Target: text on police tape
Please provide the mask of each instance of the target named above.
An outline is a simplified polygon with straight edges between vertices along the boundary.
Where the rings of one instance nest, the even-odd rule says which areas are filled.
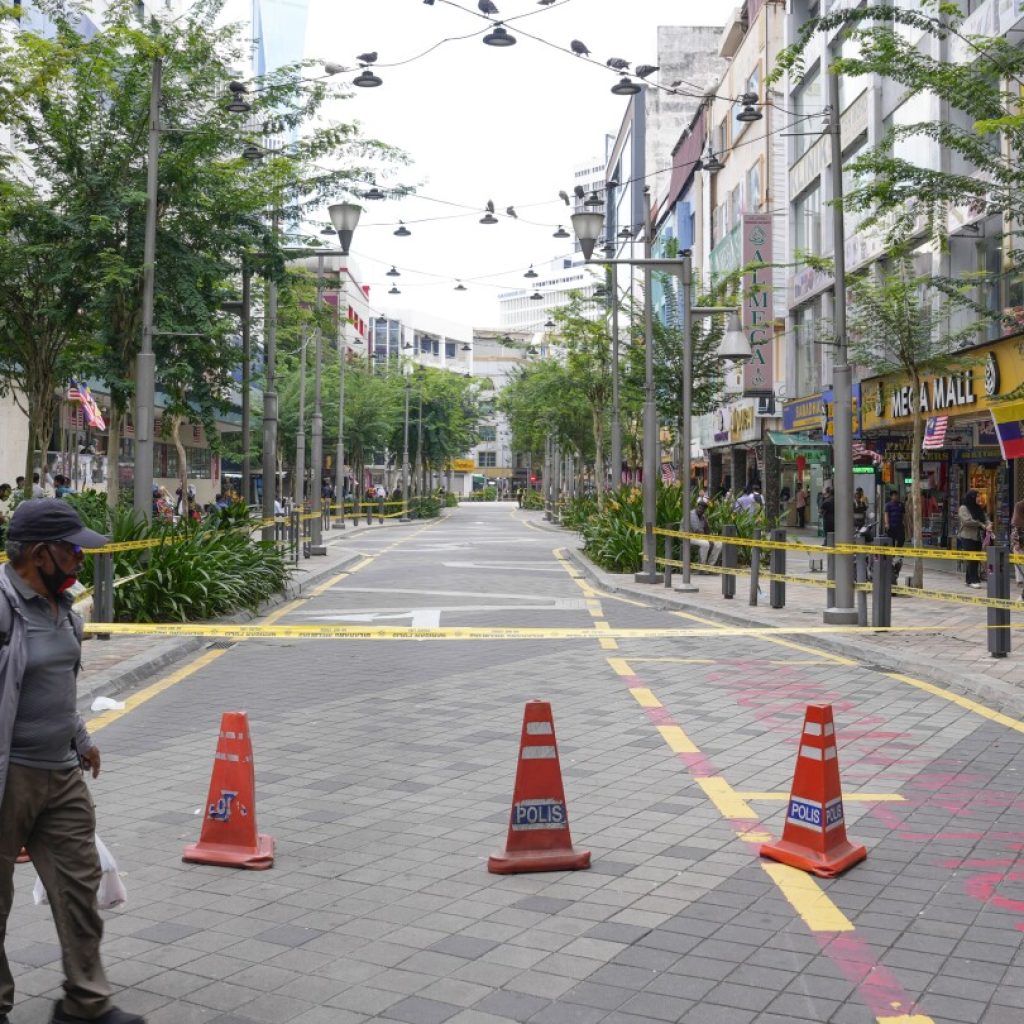
[[[844,812],[841,798],[836,798],[824,804],[809,800],[795,797],[791,797],[787,814],[787,823],[818,830],[824,827],[826,831],[833,829],[844,822]]]
[[[550,799],[535,799],[515,802],[512,807],[511,830],[516,831],[542,830],[549,829],[554,830],[567,828],[568,822],[565,803]]]

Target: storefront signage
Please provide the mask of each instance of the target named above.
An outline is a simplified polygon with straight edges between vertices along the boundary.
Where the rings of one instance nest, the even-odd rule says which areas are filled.
[[[802,432],[820,430],[822,421],[822,394],[818,393],[784,403],[782,414],[782,427],[785,432]]]
[[[744,215],[742,226],[744,266],[750,268],[745,276],[743,295],[742,316],[743,326],[753,353],[752,358],[743,368],[744,394],[771,392],[773,388],[773,347],[774,343],[772,219],[771,214]]]
[[[863,427],[869,431],[897,424],[908,425],[916,409],[926,415],[942,412],[953,417],[971,415],[976,416],[987,411],[992,400],[1013,392],[1024,384],[1024,336],[1018,335],[958,354],[957,366],[949,372],[924,376],[916,392],[912,384],[894,376],[864,380]]]
[[[755,441],[760,439],[760,421],[756,416],[756,399],[742,399],[720,408],[713,414],[713,429],[711,447]]]
[[[458,473],[473,473],[476,467],[473,459],[460,458],[451,460],[450,466],[452,471]]]

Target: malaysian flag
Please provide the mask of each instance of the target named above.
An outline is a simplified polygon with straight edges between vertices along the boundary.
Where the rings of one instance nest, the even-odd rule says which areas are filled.
[[[931,417],[927,420],[923,442],[923,450],[929,450],[940,449],[944,447],[948,419],[947,415]]]
[[[854,441],[852,444],[852,454],[854,458],[869,459],[876,466],[881,464],[883,460],[881,455],[865,446],[862,442]]]
[[[106,426],[103,415],[88,386],[80,383],[73,378],[68,386],[67,397],[69,401],[78,401],[82,407],[83,416],[87,425],[93,429],[105,430]]]
[[[663,484],[669,485],[675,482],[675,466],[671,463],[663,463],[661,467],[661,472]]]

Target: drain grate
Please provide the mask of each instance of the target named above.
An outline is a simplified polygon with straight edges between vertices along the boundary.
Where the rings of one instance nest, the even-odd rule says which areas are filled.
[[[229,649],[236,645],[236,641],[232,640],[219,640],[211,642],[207,646],[207,650],[216,649]]]

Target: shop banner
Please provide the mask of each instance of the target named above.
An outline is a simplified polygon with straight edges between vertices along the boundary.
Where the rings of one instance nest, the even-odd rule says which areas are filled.
[[[743,370],[744,394],[758,394],[773,391],[773,377],[772,354],[774,341],[773,282],[772,262],[773,256],[772,233],[772,216],[768,214],[745,215],[742,222],[743,265],[750,269],[745,273],[742,309],[742,324],[754,354]]]

